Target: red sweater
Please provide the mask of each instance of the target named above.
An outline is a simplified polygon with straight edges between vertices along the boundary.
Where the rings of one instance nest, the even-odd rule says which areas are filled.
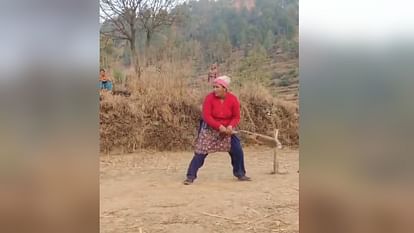
[[[239,101],[236,96],[229,92],[226,95],[222,104],[220,98],[215,96],[214,92],[212,92],[206,96],[203,105],[203,119],[208,125],[214,129],[218,130],[221,124],[226,127],[230,125],[234,128],[239,124],[240,120],[240,105]]]

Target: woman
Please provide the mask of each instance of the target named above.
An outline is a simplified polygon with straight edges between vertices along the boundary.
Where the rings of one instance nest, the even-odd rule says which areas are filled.
[[[100,84],[100,89],[103,90],[101,89],[110,90],[108,91],[112,90],[112,83],[108,76],[107,76],[105,71],[104,69],[100,69],[100,74],[99,78]]]
[[[215,62],[210,68],[210,70],[208,74],[208,78],[207,81],[208,83],[212,83],[218,76],[218,66]]]
[[[229,152],[233,169],[233,175],[241,181],[250,181],[251,179],[245,175],[246,173],[244,165],[244,154],[238,137],[234,134],[234,130],[239,123],[240,119],[240,104],[236,96],[228,91],[230,82],[230,78],[226,76],[220,76],[213,81],[213,85],[214,91],[206,96],[203,105],[203,120],[200,125],[195,145],[195,153],[187,172],[187,177],[183,184],[187,185],[192,184],[197,177],[197,171],[204,163],[206,157],[209,153],[220,152]]]

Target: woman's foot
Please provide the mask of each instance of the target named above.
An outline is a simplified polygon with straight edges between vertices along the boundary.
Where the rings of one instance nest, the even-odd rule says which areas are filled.
[[[246,176],[239,176],[241,177],[237,177],[239,181],[251,181],[251,178]]]
[[[186,178],[188,179],[184,180],[183,184],[185,185],[189,185],[193,183],[194,180],[192,179]]]

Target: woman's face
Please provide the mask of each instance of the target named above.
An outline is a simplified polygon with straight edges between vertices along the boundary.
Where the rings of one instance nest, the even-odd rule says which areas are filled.
[[[221,85],[217,84],[213,84],[213,88],[214,92],[217,97],[224,97],[226,92],[226,89]]]
[[[100,73],[101,76],[104,76],[105,75],[105,71],[103,70],[101,70]]]

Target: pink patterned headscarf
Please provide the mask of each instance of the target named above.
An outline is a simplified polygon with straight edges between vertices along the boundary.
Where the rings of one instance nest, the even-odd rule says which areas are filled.
[[[221,76],[217,78],[213,81],[214,84],[218,84],[223,86],[224,88],[228,89],[229,87],[229,85],[231,81],[230,77],[223,75],[225,76]]]

